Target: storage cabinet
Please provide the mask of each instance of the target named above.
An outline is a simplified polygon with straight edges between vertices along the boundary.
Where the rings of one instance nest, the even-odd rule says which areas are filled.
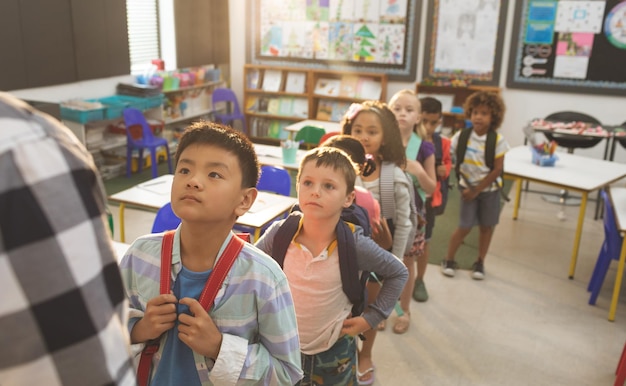
[[[416,84],[416,92],[420,98],[426,96],[431,96],[436,98],[442,102],[443,128],[447,128],[454,132],[459,129],[465,127],[465,114],[458,108],[462,109],[466,99],[475,92],[482,91],[500,93],[500,88],[493,86],[467,86],[463,87],[457,86]]]
[[[349,73],[326,70],[309,70],[301,68],[246,64],[244,68],[244,99],[242,108],[247,120],[248,133],[251,138],[267,140],[275,142],[288,136],[284,126],[306,119],[313,119],[339,122],[351,103],[372,99],[385,101],[387,84],[386,74],[364,73]]]

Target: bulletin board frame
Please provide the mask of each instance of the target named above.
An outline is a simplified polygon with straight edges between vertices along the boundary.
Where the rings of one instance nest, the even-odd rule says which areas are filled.
[[[445,69],[437,67],[438,55],[441,51],[438,45],[446,44],[445,37],[438,35],[440,24],[443,32],[445,27],[442,23],[440,10],[444,7],[451,7],[456,10],[466,5],[468,2],[464,0],[428,0],[428,14],[433,16],[428,18],[426,29],[424,64],[423,69],[423,78],[435,81],[439,80],[460,79],[476,85],[483,85],[498,86],[500,78],[504,35],[505,30],[508,5],[508,0],[493,0],[499,4],[497,18],[481,21],[477,14],[469,12],[469,19],[474,21],[475,25],[488,25],[492,20],[496,20],[497,26],[492,25],[489,36],[491,39],[495,38],[494,46],[489,49],[486,56],[491,55],[493,59],[490,64],[490,68],[476,69],[472,70],[459,68],[453,66]],[[476,7],[482,7],[484,2],[480,1]],[[455,44],[463,45],[460,41],[456,40]],[[455,28],[461,24],[456,22]],[[464,16],[459,15],[459,19]],[[474,48],[469,46],[466,48]]]
[[[400,4],[406,8],[406,14],[400,19],[382,21],[381,15],[380,32],[392,28],[397,32],[400,27],[404,28],[401,40],[401,61],[393,63],[397,59],[397,54],[386,61],[381,60],[377,61],[360,58],[358,60],[341,57],[337,58],[328,48],[328,55],[303,55],[298,53],[286,55],[280,50],[276,50],[271,55],[267,49],[268,33],[268,28],[285,29],[290,22],[288,19],[280,21],[278,17],[269,18],[261,13],[278,7],[287,8],[289,4],[298,3],[306,4],[308,17],[308,9],[310,5],[330,4],[329,0],[298,0],[294,1],[276,0],[251,0],[246,8],[246,62],[253,64],[295,67],[352,72],[367,72],[387,74],[389,80],[400,81],[415,81],[417,69],[417,52],[419,41],[422,0],[401,0]],[[347,24],[351,32],[358,31],[363,24],[362,20],[343,21],[331,20],[330,12],[326,11],[326,19],[318,22],[330,31],[339,28],[339,23]],[[338,2],[347,7],[354,7],[361,6],[365,3],[380,5],[388,0],[368,1],[357,0]],[[377,41],[375,48],[379,48],[378,52],[383,52],[385,45]],[[306,22],[300,21],[298,27],[302,29]],[[270,25],[265,21],[268,19],[272,20]],[[394,43],[393,47],[398,48],[399,44]],[[370,29],[374,30],[378,27],[374,25]],[[328,35],[328,40],[332,40],[332,35]],[[392,5],[398,2],[387,2]],[[272,6],[274,2],[279,5]]]
[[[601,32],[593,34],[592,43],[579,44],[570,52],[570,47],[564,48],[565,38],[557,32],[560,14],[555,16],[552,35],[542,35],[539,27],[534,27],[533,23],[541,24],[539,13],[534,10],[531,16],[531,5],[539,6],[537,0],[516,0],[515,18],[511,38],[511,46],[507,78],[507,87],[521,89],[604,95],[626,95],[626,47],[620,49],[612,44],[607,30],[611,12],[619,5],[626,12],[626,0],[604,0],[605,6],[601,22]],[[557,62],[559,56],[564,60],[572,60],[572,73],[578,78],[562,76],[565,70],[558,69]],[[586,70],[583,74],[585,54],[587,59]],[[581,65],[575,67],[576,61],[582,60]],[[552,37],[551,44],[541,44],[548,43],[548,37]],[[535,62],[538,58],[546,61]],[[570,41],[576,39],[569,36]],[[534,74],[535,70],[542,73]],[[558,4],[559,0],[553,0]]]

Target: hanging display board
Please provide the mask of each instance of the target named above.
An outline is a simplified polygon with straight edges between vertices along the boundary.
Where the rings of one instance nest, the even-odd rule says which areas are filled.
[[[439,83],[439,80],[459,79],[467,83],[487,85],[498,85],[499,78],[503,39],[506,21],[507,0],[430,0],[428,4],[428,14],[433,16],[428,18],[426,42],[425,59],[423,78],[428,82]]]
[[[389,79],[415,81],[417,45],[418,41],[420,0],[251,0],[247,8],[248,18],[248,63],[270,65],[295,66],[324,69],[386,73]]]
[[[591,1],[577,0],[517,0],[514,25],[512,36],[507,86],[513,88],[612,95],[626,95],[626,0]]]

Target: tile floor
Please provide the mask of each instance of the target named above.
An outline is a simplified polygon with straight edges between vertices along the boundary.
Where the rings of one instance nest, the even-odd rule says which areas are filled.
[[[455,278],[443,277],[438,266],[430,265],[425,277],[431,299],[425,303],[413,303],[411,327],[405,335],[395,335],[390,328],[378,334],[374,351],[374,361],[377,367],[375,386],[421,385],[613,385],[616,365],[626,338],[626,294],[622,294],[615,323],[607,320],[617,263],[612,264],[596,306],[587,305],[589,295],[586,289],[603,237],[602,220],[593,221],[595,203],[589,202],[575,278],[567,279],[578,207],[565,207],[566,221],[558,221],[559,206],[547,203],[536,193],[524,193],[518,220],[512,221],[512,203],[505,204],[486,262],[486,279],[481,282],[472,280],[468,271],[458,271]],[[136,237],[150,231],[154,214],[149,212],[126,209],[126,239],[128,243]],[[531,185],[531,189],[546,190],[540,185]],[[110,208],[117,217],[117,206]]]

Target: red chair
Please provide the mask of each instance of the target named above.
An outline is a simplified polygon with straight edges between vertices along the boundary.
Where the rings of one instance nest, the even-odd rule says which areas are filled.
[[[320,145],[327,140],[327,139],[337,135],[342,134],[338,132],[327,132],[320,138],[319,145]]]
[[[626,381],[626,345],[625,345],[622,352],[616,371],[616,377],[615,381],[614,386],[623,386]]]
[[[127,140],[127,177],[131,176],[131,168],[132,154],[135,149],[139,151],[138,169],[141,173],[143,165],[143,155],[144,149],[148,149],[151,154],[151,158],[152,178],[158,177],[157,158],[157,148],[164,147],[166,151],[166,156],[170,174],[173,174],[171,160],[168,143],[165,138],[155,137],[144,115],[140,110],[133,108],[125,108],[123,114],[126,128]],[[133,130],[133,126],[141,126],[141,131]]]

